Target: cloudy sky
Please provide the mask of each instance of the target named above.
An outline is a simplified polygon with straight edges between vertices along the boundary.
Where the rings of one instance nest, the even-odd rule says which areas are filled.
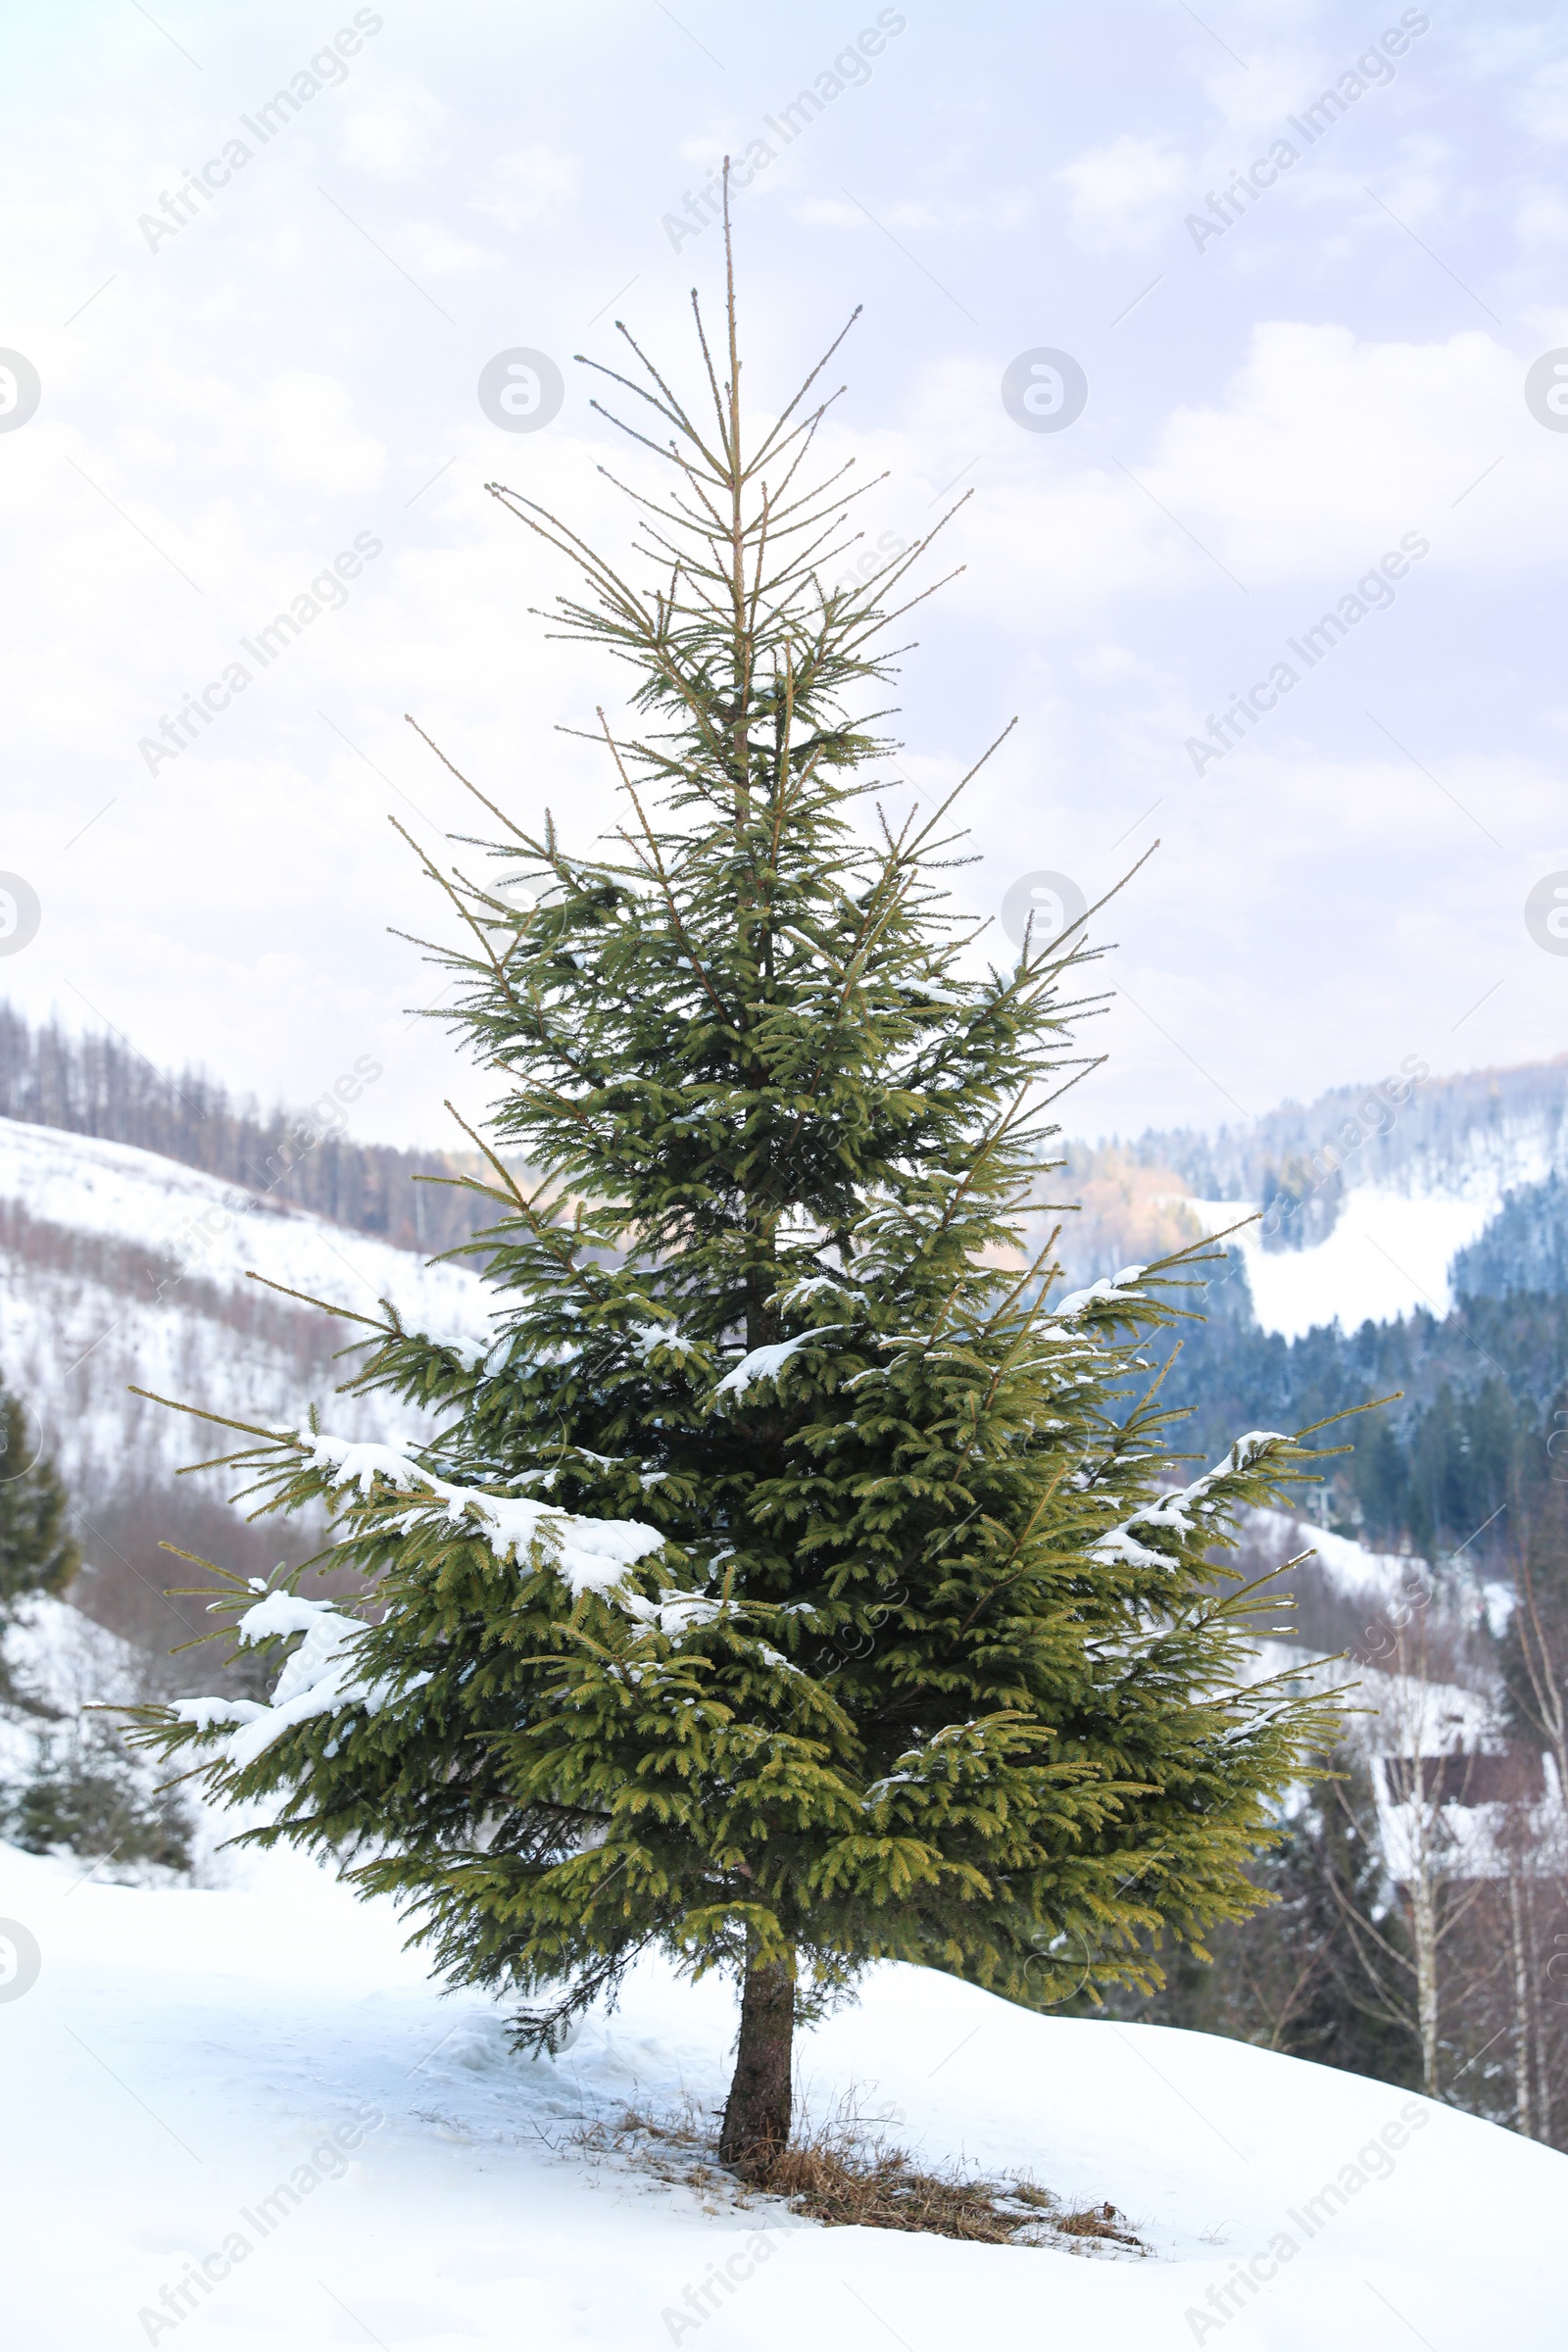
[[[1538,1057],[1567,1046],[1568,956],[1544,920],[1568,851],[1563,551],[1568,503],[1568,73],[1560,13],[1545,6],[1292,5],[1289,0],[953,6],[389,0],[387,6],[12,0],[0,37],[7,233],[0,303],[3,741],[0,991],[74,1027],[112,1024],[155,1062],[198,1061],[238,1089],[307,1101],[367,1053],[386,1069],[353,1113],[365,1137],[446,1141],[442,1096],[484,1097],[414,1007],[432,988],[397,928],[429,933],[445,918],[388,814],[430,850],[467,821],[461,793],[402,720],[408,710],[494,796],[587,842],[612,808],[601,760],[564,734],[617,686],[589,652],[551,645],[530,610],[566,584],[557,563],[483,492],[494,477],[559,506],[612,548],[629,524],[597,469],[612,441],[572,355],[613,358],[617,317],[690,378],[689,287],[717,288],[720,255],[701,195],[725,151],[755,157],[735,211],[750,385],[760,409],[782,398],[858,303],[832,443],[881,482],[864,503],[869,535],[912,542],[966,489],[951,538],[965,571],[927,611],[903,684],[906,788],[934,793],[1016,713],[1019,724],[972,793],[963,904],[995,915],[1021,876],[1063,873],[1092,899],[1160,841],[1098,927],[1114,1001],[1092,1039],[1112,1057],[1077,1098],[1080,1133],[1237,1121],[1422,1055],[1439,1071]],[[557,364],[565,398],[543,430],[504,430],[480,405],[486,364],[520,348]],[[243,646],[302,595],[322,609],[265,667]],[[208,688],[211,716],[171,756],[162,727]]]

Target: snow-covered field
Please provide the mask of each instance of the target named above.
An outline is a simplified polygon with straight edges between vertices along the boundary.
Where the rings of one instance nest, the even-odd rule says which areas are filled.
[[[1397,1599],[1426,1569],[1426,1563],[1407,1554],[1375,1552],[1356,1541],[1276,1509],[1254,1509],[1247,1512],[1244,1523],[1249,1538],[1261,1548],[1273,1551],[1281,1560],[1292,1558],[1309,1547],[1332,1587],[1353,1596],[1369,1594],[1386,1603]]]
[[[1263,1250],[1255,1220],[1240,1238],[1261,1326],[1292,1337],[1337,1318],[1347,1330],[1426,1307],[1442,1316],[1451,1304],[1448,1272],[1453,1254],[1478,1238],[1511,1193],[1568,1169],[1568,1055],[1549,1061],[1437,1078],[1424,1069],[1406,1088],[1390,1079],[1374,1090],[1337,1089],[1308,1107],[1288,1102],[1249,1128],[1225,1129],[1194,1165],[1194,1183],[1226,1198],[1190,1197],[1187,1203],[1207,1233],[1233,1228],[1293,1169],[1305,1180],[1317,1210],[1333,1207],[1321,1186],[1336,1171],[1339,1207],[1330,1233],[1313,1247]],[[1192,1139],[1172,1136],[1172,1168],[1183,1166]],[[1145,1136],[1156,1152],[1162,1139]]]
[[[596,2012],[556,2060],[512,2055],[496,2004],[432,1984],[387,1903],[362,1904],[301,1856],[224,1850],[218,1841],[242,1819],[199,1806],[198,1886],[108,1885],[103,1871],[0,1845],[0,2066],[15,2124],[0,2139],[0,2195],[11,2222],[7,2352],[101,2352],[120,2344],[462,2347],[656,2346],[689,2340],[772,2352],[894,2341],[911,2352],[1015,2342],[1141,2352],[1221,2340],[1280,2352],[1374,2352],[1409,2339],[1444,2352],[1553,2344],[1568,2270],[1560,2224],[1568,2158],[1391,2087],[1214,2037],[1149,2027],[1034,2017],[934,1973],[890,1966],[802,2043],[802,2102],[818,2119],[847,2104],[919,2159],[1033,2178],[1076,2205],[1108,2198],[1130,2218],[1149,2254],[975,2245],[804,2223],[775,2206],[661,2180],[616,2151],[612,2129],[627,2110],[688,2122],[722,2102],[735,2016],[726,1984],[684,1985],[657,1961],[639,1968],[617,2012]],[[31,1603],[6,1648],[22,1680],[69,1707],[125,1686],[130,1653],[59,1601]],[[7,1938],[39,1973],[15,1998],[7,1982]],[[1396,1686],[1363,1673],[1354,1702],[1382,1706]],[[62,2255],[61,2199],[81,2224]],[[1453,1719],[1468,1744],[1484,1745],[1482,1721]]]
[[[802,2084],[816,2113],[850,2093],[907,2148],[1034,2177],[1076,2199],[1110,2197],[1150,2243],[1149,2258],[1090,2256],[819,2226],[660,2181],[578,2142],[582,2123],[721,2099],[734,2004],[722,1983],[687,1987],[654,1964],[554,2062],[510,2056],[496,2009],[474,1994],[439,1999],[383,1905],[361,1905],[298,1858],[239,1861],[228,1888],[148,1891],[82,1882],[75,1867],[0,1848],[0,1915],[28,1929],[42,1956],[36,1984],[0,2005],[0,2059],[12,2122],[0,2144],[8,2241],[5,2341],[19,2352],[106,2352],[142,2345],[466,2348],[650,2347],[691,2341],[778,2352],[896,2343],[915,2352],[977,2344],[1148,2352],[1218,2341],[1284,2352],[1382,2352],[1408,2341],[1450,2352],[1559,2344],[1568,2276],[1568,2158],[1398,2090],[1217,2038],[1168,2030],[1035,2017],[933,1973],[889,1966],[868,1980],[862,2000],[806,2035]]]
[[[37,1705],[0,1703],[0,1799],[25,1777],[34,1759],[37,1735],[51,1719],[77,1716],[88,1707],[156,1693],[142,1687],[146,1661],[132,1646],[69,1603],[48,1596],[34,1596],[19,1604],[6,1625],[0,1652],[7,1681]],[[148,1786],[163,1778],[161,1771],[147,1772]]]

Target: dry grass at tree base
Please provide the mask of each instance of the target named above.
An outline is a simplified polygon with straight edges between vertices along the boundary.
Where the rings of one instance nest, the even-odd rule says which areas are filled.
[[[779,2200],[801,2218],[830,2227],[847,2226],[923,2232],[975,2242],[1141,2255],[1150,2251],[1124,2215],[1109,2200],[1075,2208],[1024,2175],[998,2180],[973,2176],[955,2164],[935,2172],[920,2169],[904,2150],[867,2132],[851,2102],[838,2115],[821,2125],[807,2124],[773,2159],[744,2176],[717,2164],[711,2137],[694,2111],[675,2124],[629,2109],[615,2126],[591,2125],[576,2135],[578,2144],[597,2153],[616,2154],[667,2182],[695,2189],[707,2199],[747,2204],[754,2196]]]
[[[1144,2250],[1125,2218],[1109,2201],[1072,2211],[1054,2194],[1026,2178],[1007,2183],[967,2178],[955,2171],[932,2174],[915,2168],[903,2150],[824,2144],[820,2139],[786,2148],[749,2183],[764,2194],[785,2198],[793,2211],[830,2226],[855,2226],[917,2231],[993,2244],[1044,2244],[1062,2238],[1108,2241],[1131,2250]]]

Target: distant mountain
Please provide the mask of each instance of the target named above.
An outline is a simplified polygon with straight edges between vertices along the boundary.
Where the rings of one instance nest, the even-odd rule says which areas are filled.
[[[1500,1201],[1504,1192],[1568,1169],[1568,1054],[1547,1061],[1439,1078],[1413,1054],[1380,1081],[1331,1090],[1306,1106],[1287,1102],[1247,1127],[1226,1127],[1212,1135],[1191,1130],[1150,1130],[1134,1142],[1113,1147],[1149,1165],[1172,1169],[1195,1197],[1268,1208],[1281,1191],[1300,1204],[1319,1203],[1311,1216],[1282,1215],[1281,1226],[1298,1229],[1265,1237],[1284,1247],[1308,1246],[1331,1230],[1347,1192],[1362,1188]]]
[[[476,1271],[418,1258],[471,1231],[476,1211],[464,1194],[408,1181],[415,1172],[461,1173],[462,1159],[353,1144],[330,1112],[263,1114],[198,1076],[159,1074],[115,1042],[33,1029],[0,1006],[0,1378],[31,1405],[72,1491],[92,1572],[76,1592],[108,1624],[157,1647],[201,1630],[201,1604],[163,1597],[189,1575],[157,1547],[163,1539],[252,1575],[310,1550],[314,1530],[236,1516],[224,1473],[175,1474],[227,1436],[131,1396],[131,1384],[271,1427],[296,1423],[313,1400],[353,1434],[401,1434],[406,1418],[384,1399],[349,1403],[332,1394],[345,1372],[333,1356],[357,1329],[244,1280],[246,1270],[368,1312],[385,1296],[417,1327],[478,1336],[491,1302]],[[1497,1509],[1508,1465],[1539,1437],[1568,1379],[1568,1055],[1549,1062],[1437,1081],[1415,1059],[1375,1087],[1335,1089],[1307,1107],[1287,1103],[1247,1129],[1149,1131],[1132,1144],[1065,1145],[1036,1239],[1060,1225],[1059,1256],[1074,1284],[1165,1255],[1263,1209],[1182,1303],[1199,1313],[1163,1395],[1198,1407],[1190,1442],[1213,1454],[1245,1427],[1294,1427],[1398,1387],[1404,1401],[1343,1432],[1357,1447],[1333,1473],[1340,1524],[1434,1554],[1462,1544]],[[1494,1558],[1508,1532],[1502,1519],[1465,1556]]]
[[[1406,1544],[1430,1560],[1457,1551],[1474,1568],[1503,1575],[1517,1531],[1511,1522],[1515,1478],[1547,1476],[1545,1448],[1568,1387],[1568,1296],[1530,1293],[1503,1299],[1468,1297],[1441,1319],[1424,1311],[1348,1329],[1320,1324],[1294,1339],[1215,1315],[1184,1327],[1183,1345],[1160,1391],[1161,1403],[1193,1409],[1178,1443],[1209,1462],[1218,1458],[1239,1434],[1255,1427],[1292,1433],[1348,1413],[1317,1442],[1350,1449],[1319,1465],[1329,1485],[1331,1524],[1392,1553]],[[1373,1413],[1355,1409],[1391,1398]]]
[[[1196,1315],[1161,1392],[1163,1402],[1194,1408],[1181,1442],[1211,1460],[1248,1427],[1295,1430],[1398,1392],[1379,1412],[1342,1422],[1326,1441],[1352,1448],[1325,1467],[1334,1523],[1396,1551],[1403,1544],[1434,1559],[1451,1551],[1478,1572],[1506,1573],[1515,1479],[1537,1473],[1568,1390],[1568,1055],[1534,1065],[1435,1080],[1415,1061],[1378,1087],[1335,1089],[1307,1107],[1287,1103],[1246,1129],[1150,1131],[1132,1143],[1066,1147],[1054,1197],[1084,1203],[1062,1219],[1061,1257],[1074,1285],[1161,1256],[1195,1236],[1244,1224],[1205,1286],[1173,1297]]]

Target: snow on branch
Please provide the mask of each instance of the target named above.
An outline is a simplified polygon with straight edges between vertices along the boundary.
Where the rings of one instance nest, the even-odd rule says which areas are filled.
[[[812,1344],[831,1332],[846,1329],[841,1323],[820,1326],[788,1341],[767,1345],[751,1350],[718,1383],[714,1391],[715,1397],[727,1395],[742,1396],[753,1382],[765,1379],[776,1381],[785,1364],[803,1348]]]
[[[1071,1322],[1080,1319],[1090,1306],[1099,1302],[1111,1302],[1126,1299],[1144,1299],[1145,1296],[1137,1287],[1147,1269],[1144,1265],[1136,1264],[1122,1269],[1113,1276],[1100,1279],[1089,1287],[1069,1295],[1052,1312],[1054,1322]]]
[[[1141,1543],[1132,1531],[1140,1528],[1184,1539],[1208,1531],[1195,1527],[1195,1521],[1211,1520],[1225,1516],[1225,1503],[1213,1497],[1212,1489],[1250,1468],[1270,1445],[1290,1442],[1279,1432],[1250,1432],[1233,1444],[1224,1460],[1180,1490],[1162,1495],[1153,1503],[1144,1506],[1092,1544],[1090,1556],[1102,1561],[1140,1568],[1170,1568],[1176,1564],[1171,1554]]]
[[[576,1597],[590,1591],[614,1599],[636,1619],[676,1637],[716,1611],[719,1604],[691,1598],[659,1605],[617,1589],[629,1568],[663,1547],[663,1535],[637,1522],[584,1518],[528,1498],[502,1496],[445,1482],[417,1465],[399,1447],[302,1430],[290,1434],[335,1492],[349,1487],[369,1497],[378,1479],[416,1498],[405,1528],[430,1510],[482,1536],[498,1562],[542,1558]],[[248,1644],[299,1634],[305,1638],[285,1661],[270,1703],[207,1696],[174,1701],[172,1711],[179,1720],[210,1730],[227,1729],[214,1755],[235,1767],[248,1766],[288,1730],[312,1718],[362,1709],[372,1715],[431,1681],[429,1672],[392,1679],[366,1676],[356,1648],[368,1626],[332,1605],[279,1588],[255,1603],[237,1622],[236,1639]]]
[[[416,1508],[404,1525],[416,1524],[419,1512],[436,1508],[455,1526],[466,1525],[483,1537],[499,1564],[529,1559],[537,1548],[576,1597],[589,1591],[603,1593],[618,1584],[628,1569],[662,1548],[666,1539],[660,1531],[636,1521],[584,1517],[532,1498],[501,1495],[449,1483],[422,1468],[399,1447],[300,1430],[294,1438],[334,1491],[352,1486],[369,1496],[377,1477],[416,1497]]]
[[[796,1281],[774,1293],[767,1303],[779,1305],[787,1311],[801,1309],[821,1294],[828,1293],[837,1299],[850,1301],[864,1306],[865,1300],[864,1292],[842,1277],[831,1273],[819,1273]]]
[[[425,1341],[431,1347],[452,1354],[465,1371],[482,1373],[497,1343],[493,1336],[478,1336],[470,1333],[452,1330],[448,1331],[421,1331],[409,1336]]]
[[[301,1632],[306,1639],[283,1664],[270,1703],[209,1696],[175,1700],[172,1710],[178,1719],[208,1729],[232,1726],[215,1755],[236,1768],[251,1764],[284,1733],[306,1720],[362,1706],[370,1715],[431,1681],[425,1672],[397,1680],[367,1678],[362,1671],[354,1647],[367,1626],[326,1603],[281,1590],[271,1592],[246,1612],[235,1627],[238,1640],[247,1644]]]
[[[680,1357],[696,1351],[698,1344],[675,1324],[652,1322],[632,1326],[628,1335],[632,1344],[647,1360],[657,1349],[665,1349]]]
[[[861,1799],[862,1810],[873,1810],[893,1788],[903,1786],[925,1786],[937,1778],[950,1779],[966,1765],[987,1764],[992,1752],[992,1735],[999,1726],[1007,1727],[1008,1717],[993,1716],[944,1726],[924,1741],[897,1757],[894,1770],[867,1785]]]

